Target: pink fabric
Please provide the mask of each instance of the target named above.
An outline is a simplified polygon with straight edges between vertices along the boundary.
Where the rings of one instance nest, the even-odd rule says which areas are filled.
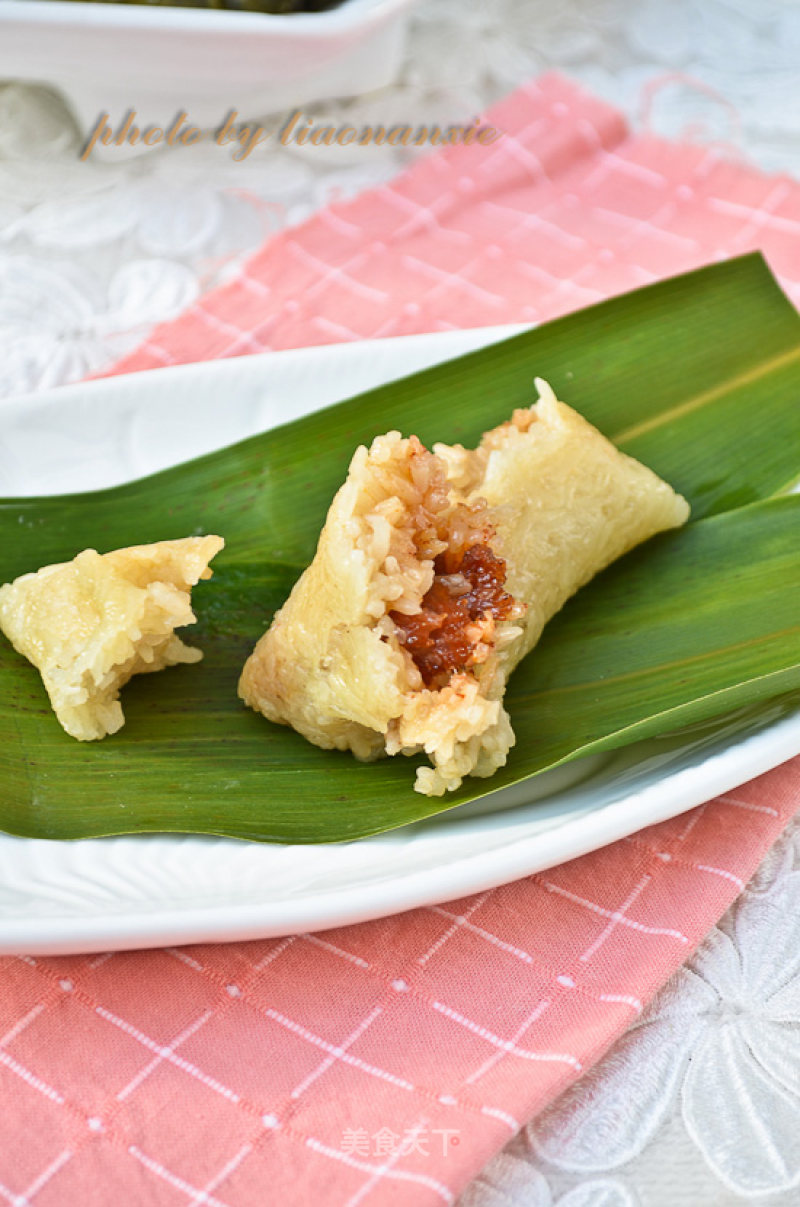
[[[540,321],[714,260],[761,248],[790,298],[800,304],[800,185],[784,177],[768,177],[750,167],[726,161],[707,148],[628,134],[620,114],[557,76],[546,76],[498,104],[487,119],[506,134],[488,147],[457,146],[426,157],[396,179],[347,203],[332,205],[304,224],[270,239],[228,286],[206,295],[177,320],[157,328],[148,341],[114,367],[115,373],[290,347],[520,321]]]
[[[213,1206],[447,1204],[509,1137],[602,1055],[727,908],[800,802],[800,758],[681,817],[550,871],[468,899],[334,931],[279,940],[100,956],[3,960],[0,1008],[0,1200],[42,1207],[209,1204]],[[391,184],[324,213],[271,241],[232,282],[159,331],[117,371],[308,343],[545,317],[713,258],[761,245],[792,296],[800,295],[800,188],[718,160],[702,149],[628,136],[617,113],[553,76],[517,92],[490,117],[508,133],[491,148],[452,148],[428,158]]]

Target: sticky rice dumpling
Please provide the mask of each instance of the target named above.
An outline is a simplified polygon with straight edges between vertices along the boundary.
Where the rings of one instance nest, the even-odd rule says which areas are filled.
[[[190,598],[191,587],[212,575],[207,564],[225,544],[221,537],[208,535],[124,548],[103,554],[87,548],[69,562],[46,566],[0,588],[0,627],[15,647],[38,668],[56,714],[65,731],[79,740],[99,739],[120,729],[125,722],[118,691],[135,674],[157,671],[176,664],[198,662],[203,653],[183,643],[173,630],[195,621]]]
[[[245,664],[238,691],[245,702],[272,721],[290,725],[318,746],[352,751],[359,759],[425,752],[431,764],[417,769],[416,791],[437,796],[457,788],[465,775],[490,776],[505,763],[515,737],[502,701],[510,672],[537,642],[546,623],[579,588],[610,563],[657,532],[684,524],[690,511],[685,500],[647,468],[621,452],[537,378],[539,401],[484,435],[476,449],[438,444],[429,452],[416,437],[390,432],[355,452],[346,481],[333,499],[315,556]]]

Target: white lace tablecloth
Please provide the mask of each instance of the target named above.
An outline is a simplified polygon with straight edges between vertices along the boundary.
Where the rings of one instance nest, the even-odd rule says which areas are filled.
[[[723,1207],[744,1201],[781,1207],[800,1204],[800,825],[795,825],[768,858],[752,883],[702,948],[605,1059],[495,1159],[461,1199],[462,1207],[656,1207]],[[102,369],[138,343],[153,324],[181,312],[202,291],[221,282],[272,230],[300,221],[326,201],[351,195],[396,173],[409,153],[390,148],[262,147],[238,164],[210,142],[115,164],[79,163],[77,132],[60,100],[45,90],[12,83],[0,87],[0,397],[44,389]],[[788,0],[483,0],[422,0],[415,12],[405,64],[396,85],[366,98],[316,107],[330,119],[346,112],[350,123],[468,121],[516,84],[548,67],[562,70],[662,134],[722,145],[770,170],[800,171],[800,6]]]

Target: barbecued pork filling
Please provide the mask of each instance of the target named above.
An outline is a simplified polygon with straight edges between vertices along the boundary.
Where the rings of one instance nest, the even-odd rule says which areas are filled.
[[[433,583],[421,601],[420,611],[410,615],[394,612],[389,614],[398,631],[398,639],[411,656],[427,688],[444,688],[454,671],[469,671],[485,662],[492,648],[496,621],[518,617],[522,609],[503,588],[506,578],[505,561],[495,554],[488,543],[490,529],[473,543],[456,547],[450,546],[434,560],[435,575]]]

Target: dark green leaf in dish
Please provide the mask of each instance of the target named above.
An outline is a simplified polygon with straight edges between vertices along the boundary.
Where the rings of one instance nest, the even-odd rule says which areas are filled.
[[[337,7],[346,0],[89,0],[94,3],[113,3],[131,5],[169,7],[188,7],[200,9],[215,9],[249,11],[277,15],[306,12],[318,12]]]
[[[0,582],[91,547],[107,549],[207,531],[227,539],[212,580],[194,589],[198,621],[189,638],[206,653],[203,663],[133,680],[123,691],[126,727],[102,742],[78,743],[59,729],[35,669],[0,641],[0,829],[54,839],[149,830],[211,832],[272,841],[313,842],[351,839],[414,821],[592,751],[607,750],[800,689],[800,496],[780,497],[797,475],[800,438],[800,321],[758,256],[748,256],[641,289],[376,390],[299,421],[140,481],[96,494],[0,502]],[[393,426],[431,440],[470,442],[531,398],[533,374],[549,379],[558,393],[624,449],[643,460],[689,499],[694,513],[686,529],[658,537],[613,566],[580,593],[548,627],[539,646],[514,673],[506,699],[518,740],[507,766],[489,781],[473,779],[444,800],[414,794],[412,760],[398,758],[364,766],[347,754],[323,752],[242,707],[235,686],[245,657],[311,556],[328,505],[356,445]]]

